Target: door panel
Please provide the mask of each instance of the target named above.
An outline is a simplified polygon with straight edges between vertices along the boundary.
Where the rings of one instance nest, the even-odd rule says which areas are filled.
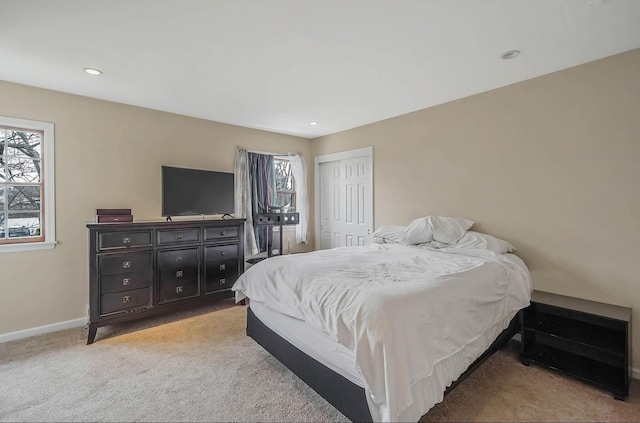
[[[319,164],[320,199],[320,249],[334,248],[343,246],[366,245],[370,242],[373,223],[372,205],[370,201],[372,188],[369,161],[370,157],[358,157],[352,159],[338,160]]]

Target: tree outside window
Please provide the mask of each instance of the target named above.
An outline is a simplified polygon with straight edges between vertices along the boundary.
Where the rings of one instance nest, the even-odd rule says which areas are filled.
[[[283,212],[291,212],[295,211],[296,201],[294,180],[292,175],[291,164],[290,160],[286,158],[282,158],[274,157],[274,167],[276,182],[276,191],[275,206],[281,207]]]
[[[44,191],[42,145],[44,136],[42,131],[8,127],[0,127],[0,244],[19,242],[35,242],[44,240],[42,199]]]

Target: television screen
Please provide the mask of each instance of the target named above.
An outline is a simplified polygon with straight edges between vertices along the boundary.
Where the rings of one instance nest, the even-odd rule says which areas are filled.
[[[162,216],[212,215],[217,214],[233,214],[235,206],[234,201],[234,174],[230,173],[162,166]]]

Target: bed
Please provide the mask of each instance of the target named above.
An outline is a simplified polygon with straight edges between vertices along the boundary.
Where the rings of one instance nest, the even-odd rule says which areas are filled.
[[[456,248],[451,244],[438,244],[432,237],[429,242],[409,245],[393,242],[357,247],[345,247],[269,258],[249,268],[233,286],[237,301],[248,299],[247,333],[352,421],[417,421],[467,374],[515,332],[518,312],[530,303],[531,281],[526,265],[516,255],[477,248]]]

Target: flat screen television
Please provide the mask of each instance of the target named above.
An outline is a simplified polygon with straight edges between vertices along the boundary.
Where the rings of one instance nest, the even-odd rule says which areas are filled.
[[[234,192],[234,174],[222,172],[203,170],[162,166],[162,217],[178,216],[230,214],[235,213]]]

